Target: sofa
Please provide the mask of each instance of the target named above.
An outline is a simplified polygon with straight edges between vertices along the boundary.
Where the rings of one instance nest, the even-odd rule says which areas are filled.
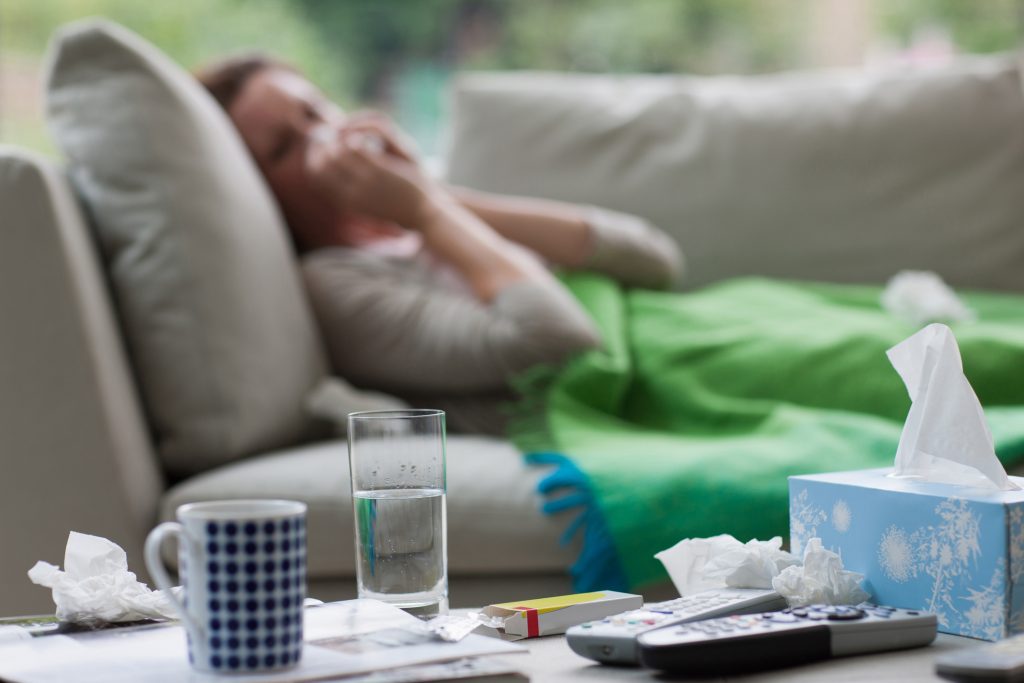
[[[280,219],[224,118],[196,138],[194,127],[220,115],[181,71],[142,39],[109,22],[91,21],[62,29],[51,49],[48,102],[51,127],[65,158],[57,161],[9,146],[0,152],[0,614],[50,611],[49,593],[29,583],[24,572],[38,559],[59,563],[69,530],[107,536],[126,549],[130,568],[146,579],[140,551],[148,530],[184,502],[223,498],[281,497],[309,503],[309,595],[327,600],[354,595],[355,560],[345,441],[307,411],[306,399],[328,372]],[[687,288],[745,274],[849,282],[881,282],[904,268],[935,270],[954,286],[1021,291],[1024,256],[1024,95],[1016,56],[963,59],[941,69],[709,78],[546,74],[466,74],[453,85],[445,173],[450,181],[475,188],[593,203],[643,215],[679,238],[688,260]],[[578,553],[576,541],[561,542],[571,514],[543,515],[537,485],[545,470],[528,466],[510,442],[480,435],[450,433],[447,444],[449,567],[452,605],[464,606],[572,591],[567,571]],[[361,406],[362,388],[348,387],[352,409]],[[651,597],[669,595],[669,586],[644,587]],[[151,283],[171,279],[170,287],[154,293]]]

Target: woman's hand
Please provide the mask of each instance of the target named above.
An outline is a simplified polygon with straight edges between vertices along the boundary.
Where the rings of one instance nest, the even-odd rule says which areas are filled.
[[[390,141],[385,139],[383,149],[373,147],[370,129],[346,126],[339,134],[328,128],[317,134],[317,139],[308,148],[305,161],[307,177],[344,210],[398,223],[408,229],[421,229],[439,202],[444,200],[445,191],[408,158],[387,152]]]

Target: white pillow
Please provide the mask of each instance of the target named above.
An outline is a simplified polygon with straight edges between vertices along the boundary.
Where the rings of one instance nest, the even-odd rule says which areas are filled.
[[[691,287],[724,278],[751,274],[849,282],[881,282],[903,269],[935,270],[953,286],[1024,290],[1024,101],[1018,64],[1012,56],[965,58],[941,69],[876,72],[827,72],[722,78],[563,75],[528,73],[464,75],[455,85],[448,175],[451,181],[481,189],[594,203],[640,215],[674,234],[683,248],[689,269],[683,285]]]
[[[307,394],[326,374],[326,362],[279,213],[264,182],[228,118],[197,81],[139,36],[109,22],[92,20],[72,24],[59,31],[52,47],[47,97],[49,121],[59,146],[69,159],[71,177],[94,222],[159,451],[170,474],[180,477],[248,454],[294,444],[309,436],[312,424],[302,405]]]

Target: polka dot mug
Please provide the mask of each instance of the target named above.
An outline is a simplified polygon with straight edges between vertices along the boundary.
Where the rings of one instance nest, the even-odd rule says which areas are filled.
[[[177,521],[160,524],[150,533],[145,546],[145,562],[158,587],[166,591],[172,585],[160,553],[163,542],[169,535],[179,538],[179,572],[184,590],[184,598],[172,594],[187,632],[189,661],[196,670],[219,673],[268,671],[290,667],[298,663],[303,647],[303,606],[306,584],[306,556],[305,503],[285,500],[240,500],[192,503],[177,508]]]

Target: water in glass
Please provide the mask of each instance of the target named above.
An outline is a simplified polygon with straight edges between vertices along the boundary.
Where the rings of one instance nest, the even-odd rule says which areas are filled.
[[[446,531],[445,492],[440,489],[406,488],[356,491],[353,495],[357,552],[357,574],[360,597],[379,599],[422,616],[431,616],[447,610]]]

